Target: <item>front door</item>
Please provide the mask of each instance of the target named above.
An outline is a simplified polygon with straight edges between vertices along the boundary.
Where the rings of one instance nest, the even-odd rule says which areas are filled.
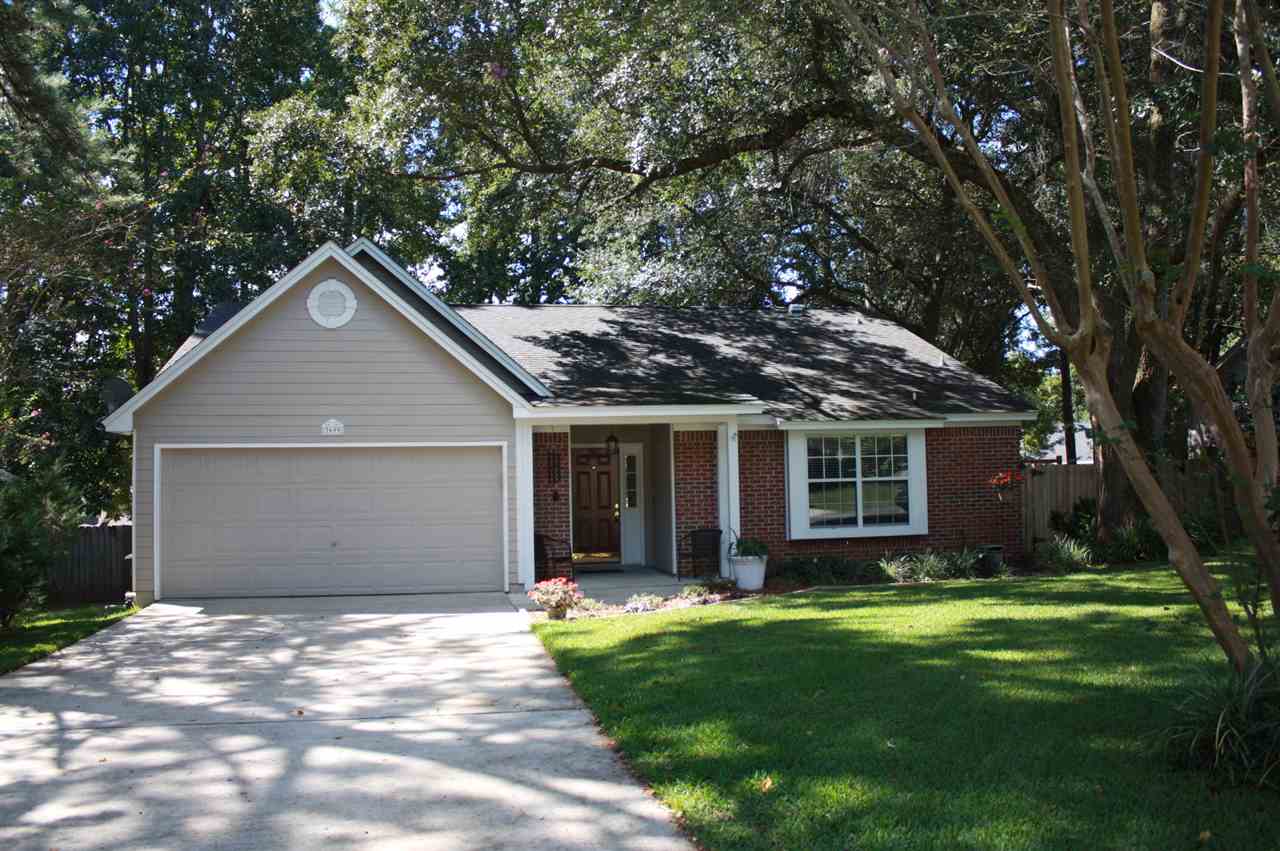
[[[573,543],[574,554],[582,560],[617,560],[620,556],[618,462],[605,448],[576,448],[573,453],[574,486]]]

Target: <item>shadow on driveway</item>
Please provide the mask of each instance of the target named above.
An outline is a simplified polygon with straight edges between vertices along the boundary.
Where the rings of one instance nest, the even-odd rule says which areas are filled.
[[[380,597],[165,601],[44,660],[0,678],[0,848],[299,848],[328,843],[369,848],[687,848],[662,808],[627,774],[530,631],[502,594]]]

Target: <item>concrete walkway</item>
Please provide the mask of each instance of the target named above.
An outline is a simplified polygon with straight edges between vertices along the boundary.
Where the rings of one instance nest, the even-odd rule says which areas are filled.
[[[502,594],[160,603],[40,663],[0,678],[0,849],[174,848],[266,849],[339,847],[441,849],[687,849],[665,810],[627,774],[526,625]]]

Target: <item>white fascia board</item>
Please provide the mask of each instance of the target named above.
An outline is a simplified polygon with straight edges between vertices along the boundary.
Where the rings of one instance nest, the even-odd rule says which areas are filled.
[[[941,419],[893,420],[886,419],[869,420],[829,421],[779,421],[777,427],[783,431],[803,431],[810,432],[831,431],[909,429],[922,429],[939,428],[945,426],[945,421]]]
[[[132,433],[133,427],[133,413],[176,380],[242,327],[276,301],[323,262],[332,259],[372,290],[501,396],[511,402],[514,409],[528,408],[528,403],[469,353],[405,303],[374,275],[332,242],[327,242],[261,294],[185,356],[163,372],[127,402],[102,421],[107,431],[120,434]]]
[[[515,419],[539,422],[620,421],[649,422],[696,418],[705,419],[710,418],[721,419],[761,413],[764,409],[763,404],[687,405],[629,405],[607,406],[602,405],[584,406],[567,405],[561,406],[528,406],[523,410],[514,411]]]
[[[1038,413],[1030,412],[1001,413],[995,412],[993,413],[973,413],[949,414],[944,417],[948,423],[996,423],[1033,421],[1038,417]]]
[[[878,419],[831,421],[793,421],[777,420],[777,428],[784,431],[840,431],[857,430],[939,428],[950,425],[1003,424],[1019,423],[1036,419],[1036,413],[966,413],[962,414],[945,414],[934,418],[916,419]]]
[[[506,368],[531,390],[545,398],[553,395],[548,387],[516,362],[513,358],[463,317],[375,244],[363,236],[347,249],[347,253],[353,257],[363,250],[388,269],[404,284],[421,297],[447,321]]]

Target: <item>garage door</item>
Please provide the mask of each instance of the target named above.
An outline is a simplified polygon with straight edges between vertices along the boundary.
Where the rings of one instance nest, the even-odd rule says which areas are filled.
[[[500,590],[504,587],[501,453],[498,447],[452,447],[444,448],[370,448],[163,450],[161,462],[161,490],[157,497],[161,515],[161,593],[164,597],[312,595]]]

